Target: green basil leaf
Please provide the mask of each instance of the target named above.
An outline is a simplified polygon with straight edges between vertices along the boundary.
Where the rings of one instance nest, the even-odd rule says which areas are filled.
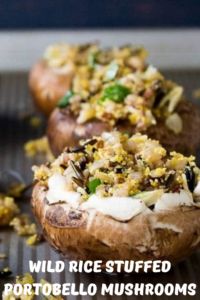
[[[69,105],[71,97],[74,96],[74,92],[70,90],[70,91],[67,92],[59,101],[57,105],[59,108],[64,108]]]
[[[101,180],[97,178],[95,179],[94,179],[90,181],[89,181],[87,186],[90,194],[94,194],[96,192],[96,188],[101,184]]]
[[[105,75],[105,81],[109,81],[114,79],[116,76],[119,69],[119,65],[117,63],[113,62],[108,66],[108,67],[107,71]]]
[[[125,97],[131,93],[130,89],[122,85],[118,84],[113,84],[115,85],[108,86],[108,87],[104,89],[103,94],[100,100],[102,101],[109,100],[119,103],[124,101]]]

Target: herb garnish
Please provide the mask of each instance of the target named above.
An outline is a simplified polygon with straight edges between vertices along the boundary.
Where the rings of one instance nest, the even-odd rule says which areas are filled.
[[[89,193],[92,194],[94,194],[96,192],[96,188],[101,184],[101,180],[97,178],[95,179],[94,179],[88,182],[88,185],[87,185]]]
[[[64,108],[69,105],[71,97],[74,96],[74,92],[70,90],[59,100],[59,101],[57,105],[59,108]]]
[[[100,100],[100,102],[104,102],[105,100],[109,100],[113,101],[117,103],[123,102],[127,95],[129,95],[131,93],[130,89],[120,84],[112,84],[114,85],[109,86],[104,89],[103,94]]]

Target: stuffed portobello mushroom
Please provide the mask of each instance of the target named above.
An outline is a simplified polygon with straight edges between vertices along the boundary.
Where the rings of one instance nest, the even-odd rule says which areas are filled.
[[[91,138],[94,134],[98,135],[105,131],[110,131],[115,129],[132,134],[136,132],[146,133],[151,137],[159,140],[169,150],[174,149],[188,155],[196,152],[200,142],[200,137],[194,136],[200,125],[200,113],[194,105],[184,100],[183,95],[183,88],[168,80],[155,68],[146,62],[147,53],[145,49],[128,45],[104,49],[96,44],[75,45],[57,44],[47,48],[42,59],[33,67],[30,73],[29,82],[30,89],[37,107],[48,116],[53,110],[48,123],[47,133],[52,151],[56,156],[61,153],[65,146],[77,146],[80,139]]]
[[[200,246],[200,171],[196,164],[193,156],[188,157],[176,152],[167,152],[159,142],[139,133],[131,136],[115,131],[110,133],[106,132],[95,138],[81,142],[78,147],[68,148],[53,162],[39,167],[34,167],[34,173],[36,183],[33,191],[32,200],[33,211],[42,227],[47,241],[65,256],[75,259],[88,260],[94,260],[99,259],[104,261],[111,260],[143,260],[166,259],[174,263],[181,260]]]
[[[30,72],[29,79],[29,87],[35,103],[39,110],[48,116],[55,107],[60,99],[69,91],[71,91],[73,80],[74,82],[73,87],[78,90],[87,88],[88,78],[92,78],[94,71],[96,71],[96,67],[104,69],[103,68],[115,59],[126,61],[126,66],[125,73],[133,71],[133,70],[142,69],[144,66],[146,55],[146,51],[142,48],[137,48],[129,46],[124,46],[119,48],[101,49],[98,44],[69,45],[62,43],[49,46],[44,53],[43,58],[34,65]],[[107,77],[108,79],[112,77],[118,72],[118,65],[113,63],[107,73]],[[91,89],[95,90],[99,84],[98,80],[93,82]],[[100,74],[103,71],[99,69]]]
[[[187,155],[195,153],[200,143],[200,135],[195,135],[200,125],[200,113],[198,108],[193,104],[186,101],[183,96],[183,88],[173,82],[168,80],[155,68],[151,65],[136,69],[130,73],[126,68],[126,59],[116,59],[106,66],[96,65],[91,78],[85,79],[85,87],[76,85],[76,81],[72,81],[72,90],[65,95],[58,104],[58,108],[54,110],[49,119],[47,131],[50,146],[54,154],[57,155],[61,153],[65,146],[76,146],[81,138],[90,138],[94,135],[98,135],[105,131],[111,131],[114,129],[132,134],[138,132],[145,133],[152,138],[158,139],[168,150],[175,150]],[[108,74],[112,75],[108,80]]]

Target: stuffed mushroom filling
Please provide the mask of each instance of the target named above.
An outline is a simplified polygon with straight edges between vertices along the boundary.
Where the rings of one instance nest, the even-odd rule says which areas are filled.
[[[171,130],[178,134],[182,129],[182,121],[180,117],[176,112],[176,108],[182,97],[183,91],[182,87],[168,80],[154,67],[146,63],[147,52],[142,48],[138,48],[131,46],[125,46],[118,48],[102,49],[96,45],[71,46],[64,44],[50,46],[46,51],[44,57],[48,65],[58,71],[73,73],[74,75],[70,89],[60,101],[58,105],[61,109],[66,107],[76,116],[78,124],[83,124],[93,119],[97,119],[108,123],[113,126],[117,125],[120,121],[125,120],[135,127],[137,131],[145,131],[149,127],[156,124],[158,119],[164,120],[167,127]]]
[[[57,203],[67,203],[74,208],[95,210],[121,221],[125,221],[129,220],[140,213],[149,213],[153,211],[168,210],[174,209],[178,206],[198,206],[198,198],[200,194],[200,170],[196,165],[194,156],[186,157],[179,153],[175,152],[168,153],[158,142],[138,133],[130,137],[117,131],[110,133],[103,133],[102,136],[82,142],[79,147],[73,148],[67,148],[53,163],[34,168],[35,176],[35,180],[45,187],[46,191],[46,199],[49,205]]]

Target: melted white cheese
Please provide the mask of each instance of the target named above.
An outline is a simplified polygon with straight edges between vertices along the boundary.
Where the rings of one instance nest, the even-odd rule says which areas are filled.
[[[134,197],[106,197],[102,198],[95,195],[90,196],[88,200],[82,203],[81,202],[81,197],[80,193],[74,191],[70,191],[67,185],[67,181],[66,177],[58,173],[51,176],[48,181],[48,185],[49,189],[47,192],[46,197],[49,203],[50,204],[57,203],[63,201],[69,204],[74,208],[86,209],[100,212],[117,220],[122,221],[127,221],[131,219],[138,214],[150,211],[145,203],[145,199]],[[194,205],[192,194],[182,189],[179,193],[160,193],[159,197],[155,203],[154,211],[172,210],[179,206],[190,206]],[[200,184],[199,182],[195,190],[196,192],[200,193]]]
[[[190,206],[194,205],[192,194],[184,190],[180,190],[180,193],[164,193],[156,203],[155,206],[155,211],[168,210],[172,210],[176,207],[181,206]]]
[[[67,189],[66,178],[62,175],[57,173],[51,176],[48,181],[48,185],[49,189],[46,195],[47,201],[48,199],[49,204],[58,203],[56,202],[64,201],[70,204],[74,207],[76,207],[79,205],[80,199],[80,194],[76,192],[72,191],[70,191]]]
[[[83,209],[95,209],[95,210],[120,221],[127,221],[131,219],[135,216],[148,209],[144,203],[141,199],[134,199],[130,197],[104,197],[106,198],[97,197],[96,195],[92,195],[88,200],[81,205],[82,210]]]

